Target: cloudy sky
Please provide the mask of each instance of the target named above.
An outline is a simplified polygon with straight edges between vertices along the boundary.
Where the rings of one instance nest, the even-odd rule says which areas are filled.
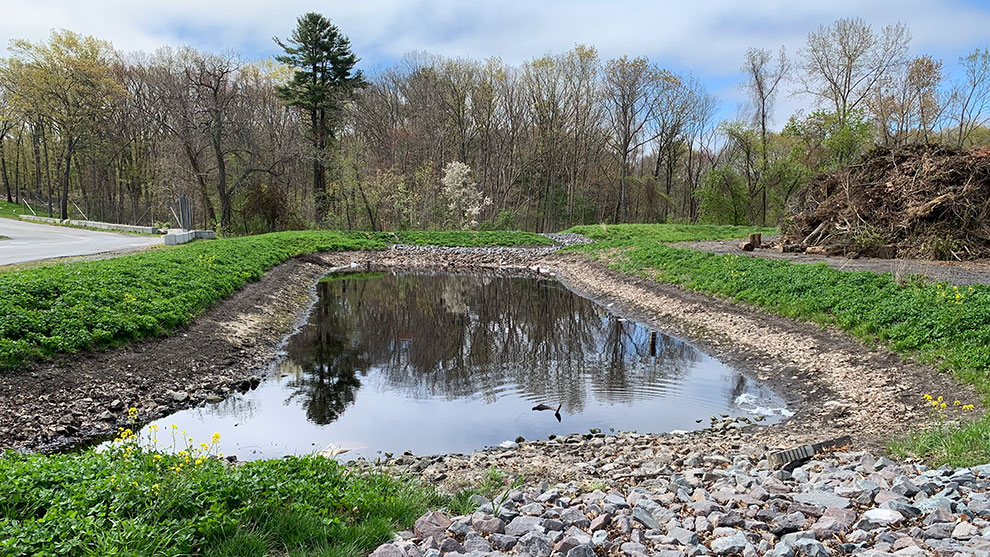
[[[278,52],[271,37],[289,35],[298,15],[309,10],[325,14],[348,35],[366,73],[371,73],[411,51],[427,51],[444,55],[483,58],[497,56],[513,64],[548,53],[561,53],[580,43],[594,45],[604,57],[641,54],[674,71],[695,73],[721,99],[723,113],[732,113],[741,100],[738,69],[748,46],[774,49],[785,46],[790,54],[796,53],[812,29],[841,17],[859,17],[878,27],[897,21],[905,23],[913,33],[912,51],[941,57],[951,73],[959,56],[990,43],[990,0],[815,0],[766,0],[755,2],[724,0],[677,1],[587,0],[418,0],[326,0],[305,2],[297,0],[0,0],[0,44],[15,38],[42,40],[55,28],[63,28],[109,40],[122,51],[151,50],[163,45],[188,44],[207,51],[235,50],[250,59],[270,57]],[[785,116],[803,100],[784,97],[777,114]]]

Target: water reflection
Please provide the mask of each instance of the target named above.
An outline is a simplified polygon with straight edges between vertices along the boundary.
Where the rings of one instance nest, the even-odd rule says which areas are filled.
[[[742,414],[735,401],[743,394],[751,407],[782,404],[773,394],[688,344],[612,314],[592,301],[577,296],[553,280],[456,274],[381,274],[374,276],[334,275],[318,284],[318,299],[307,324],[288,340],[286,358],[276,366],[276,374],[257,389],[218,404],[175,414],[161,421],[163,427],[174,422],[198,439],[221,432],[224,452],[249,459],[313,452],[330,444],[359,448],[347,456],[374,456],[376,451],[429,453],[466,452],[522,435],[530,439],[597,428],[657,432],[698,427],[694,420],[723,412]],[[561,405],[559,424],[554,411],[532,411],[542,403],[554,409]]]
[[[333,423],[355,399],[355,391],[361,387],[361,377],[374,370],[390,389],[416,399],[480,397],[484,401],[496,401],[507,385],[518,386],[529,399],[564,403],[564,412],[581,412],[590,396],[604,403],[663,397],[668,385],[698,361],[701,354],[689,345],[612,315],[592,301],[576,296],[555,281],[448,274],[444,275],[389,275],[371,279],[335,278],[319,283],[319,298],[308,325],[289,340],[287,364],[303,371],[288,385],[304,403],[308,418],[319,424]]]

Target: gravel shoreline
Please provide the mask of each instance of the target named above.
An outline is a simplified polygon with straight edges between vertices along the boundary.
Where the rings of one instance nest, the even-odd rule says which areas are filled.
[[[477,511],[460,517],[428,512],[414,526],[374,552],[373,557],[436,557],[440,555],[503,555],[590,557],[597,555],[759,555],[824,557],[828,555],[987,555],[990,550],[990,466],[932,469],[917,463],[900,463],[865,452],[843,449],[820,454],[784,469],[771,469],[767,448],[742,428],[681,435],[603,434],[591,433],[486,450],[465,457],[399,458],[386,463],[393,472],[418,475],[433,483],[471,470],[477,474],[489,466],[515,470],[531,480],[526,487],[504,489],[493,501],[473,495]]]

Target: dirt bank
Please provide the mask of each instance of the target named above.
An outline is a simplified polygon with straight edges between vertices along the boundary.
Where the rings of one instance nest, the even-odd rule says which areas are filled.
[[[788,446],[851,433],[859,446],[876,447],[878,442],[924,421],[928,417],[919,402],[926,391],[975,402],[974,391],[927,367],[905,362],[885,349],[871,350],[841,332],[770,316],[737,305],[619,274],[577,256],[556,254],[547,249],[398,247],[382,252],[333,253],[297,258],[276,268],[170,337],[136,343],[121,348],[48,362],[0,376],[0,449],[51,450],[113,434],[125,421],[128,407],[138,408],[140,421],[158,418],[176,410],[214,400],[250,384],[250,377],[263,375],[288,335],[304,317],[313,299],[315,281],[332,267],[353,264],[381,269],[432,269],[487,270],[511,268],[550,271],[579,293],[611,306],[611,310],[694,342],[710,354],[769,384],[786,400],[796,415],[784,424],[760,429],[759,437],[770,446]]]

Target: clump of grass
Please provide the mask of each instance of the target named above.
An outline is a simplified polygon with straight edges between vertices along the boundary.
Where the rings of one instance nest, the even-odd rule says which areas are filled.
[[[950,402],[942,397],[925,394],[923,403],[932,414],[932,424],[926,429],[912,433],[905,438],[892,441],[887,445],[891,452],[902,457],[912,456],[925,458],[935,464],[947,464],[953,466],[970,466],[990,462],[990,415],[985,415],[981,418],[972,421],[971,416],[975,411],[975,404],[965,404],[959,400]]]
[[[478,506],[472,502],[472,496],[480,495],[491,501],[496,515],[507,499],[509,494],[523,485],[524,480],[523,476],[510,477],[502,470],[494,465],[492,465],[478,484],[473,486],[469,486],[459,490],[453,494],[448,502],[447,507],[451,512],[458,515],[472,513]]]
[[[187,554],[243,556],[276,554],[355,555],[366,553],[387,540],[396,529],[408,526],[425,511],[447,502],[433,489],[410,480],[398,479],[376,473],[363,473],[329,459],[313,456],[251,462],[235,466],[217,457],[216,442],[189,447],[176,453],[159,451],[139,445],[129,429],[109,448],[102,451],[91,449],[72,454],[45,456],[7,452],[0,461],[0,540],[0,553],[7,555],[65,554],[70,555],[168,555]]]

